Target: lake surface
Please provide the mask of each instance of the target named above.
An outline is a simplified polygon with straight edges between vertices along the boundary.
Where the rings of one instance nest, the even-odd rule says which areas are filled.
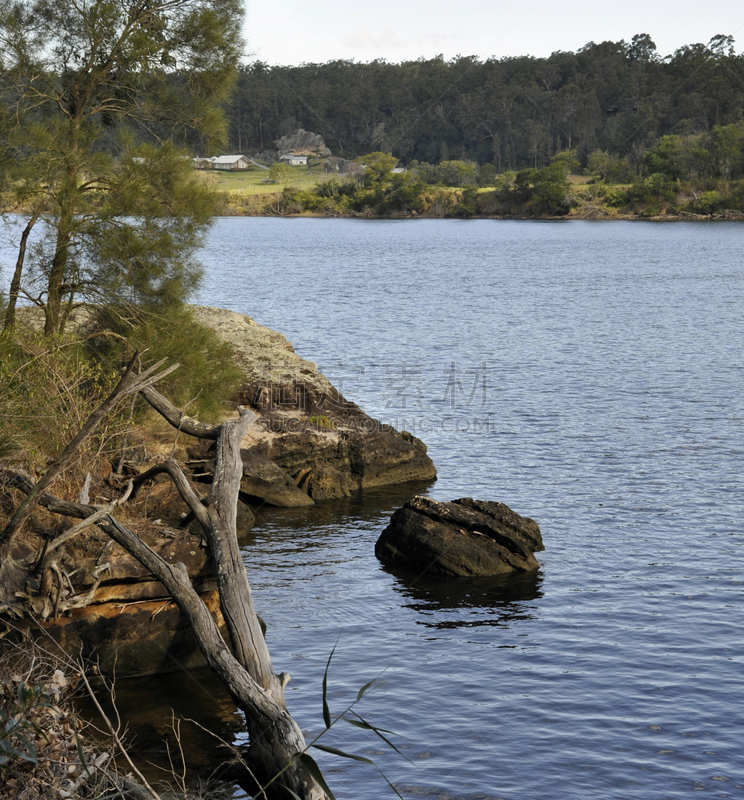
[[[366,681],[386,670],[358,710],[372,721],[401,735],[394,739],[414,767],[346,727],[331,742],[372,756],[405,797],[456,800],[583,800],[688,796],[744,798],[744,704],[742,694],[744,643],[744,372],[744,226],[739,224],[476,221],[378,221],[238,218],[218,220],[205,251],[206,282],[197,302],[234,309],[284,333],[302,356],[315,361],[344,394],[371,414],[423,438],[440,473],[436,484],[398,487],[304,510],[263,510],[243,550],[258,612],[265,618],[276,671],[289,670],[288,704],[309,735],[321,730],[321,680],[327,658],[337,642],[329,679],[332,712],[342,710]],[[374,543],[392,512],[417,490],[444,501],[464,496],[500,501],[540,523],[546,547],[538,574],[520,580],[466,584],[392,575],[375,560]],[[319,759],[338,798],[373,800],[394,795],[372,767],[325,757]]]

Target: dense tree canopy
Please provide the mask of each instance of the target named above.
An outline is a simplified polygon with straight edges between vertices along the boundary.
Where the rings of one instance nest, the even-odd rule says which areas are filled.
[[[299,127],[321,133],[335,154],[353,158],[374,151],[389,151],[405,163],[462,160],[493,164],[498,171],[547,167],[557,152],[575,150],[583,167],[594,151],[625,159],[622,169],[643,170],[643,154],[664,136],[714,135],[713,130],[740,123],[744,109],[744,56],[735,55],[733,38],[719,34],[707,44],[691,44],[662,59],[649,35],[640,33],[629,42],[591,42],[577,52],[556,52],[547,58],[526,57],[479,60],[475,57],[439,58],[402,63],[337,61],[293,67],[271,67],[258,61],[242,68],[228,108],[230,147],[242,152],[265,150],[279,137]]]

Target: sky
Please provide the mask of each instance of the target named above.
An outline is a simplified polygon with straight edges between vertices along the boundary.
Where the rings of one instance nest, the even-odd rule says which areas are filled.
[[[631,40],[634,34],[647,32],[656,43],[659,54],[665,57],[684,44],[706,43],[716,34],[734,35],[737,53],[744,51],[744,3],[739,0],[626,0],[611,3],[601,0],[407,0],[378,0],[371,2],[328,0],[247,0],[247,19],[244,33],[247,44],[246,61],[260,60],[272,64],[293,65],[343,59],[366,61],[382,59],[392,62],[442,55],[448,59],[458,55],[475,55],[482,58],[528,55],[544,57],[557,50],[575,51],[589,42]]]

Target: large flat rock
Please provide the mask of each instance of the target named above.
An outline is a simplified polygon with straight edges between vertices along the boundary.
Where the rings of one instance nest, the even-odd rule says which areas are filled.
[[[236,361],[244,373],[245,381],[240,400],[256,412],[257,419],[243,439],[243,448],[252,450],[279,467],[301,491],[314,500],[343,497],[362,489],[415,481],[434,480],[436,471],[423,442],[408,433],[380,423],[342,395],[317,368],[316,364],[300,357],[283,335],[256,323],[252,318],[229,310],[195,305],[194,312],[198,321],[211,328],[234,349]],[[249,459],[244,458],[244,478],[249,478],[251,471],[260,479],[262,493],[273,493],[261,476],[258,464],[249,465]],[[293,495],[287,485],[278,480],[272,504],[284,505],[276,499]],[[299,505],[295,494],[286,505]],[[262,495],[246,486],[246,494]]]
[[[46,634],[68,653],[83,656],[96,662],[104,673],[125,677],[177,671],[203,665],[205,661],[194,636],[188,620],[169,597],[135,602],[106,602],[70,611],[66,616],[40,623]],[[202,593],[201,597],[225,638],[229,641],[220,608],[218,593],[214,590]],[[45,637],[40,635],[39,642],[44,645]]]

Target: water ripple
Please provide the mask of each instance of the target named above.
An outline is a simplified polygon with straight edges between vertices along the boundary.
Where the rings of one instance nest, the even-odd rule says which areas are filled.
[[[439,500],[466,495],[499,500],[540,521],[547,548],[539,574],[521,582],[464,585],[419,581],[382,569],[373,556],[374,541],[408,491],[405,487],[305,510],[263,513],[243,551],[277,668],[292,671],[287,701],[305,727],[319,728],[321,678],[330,649],[339,641],[331,672],[331,705],[338,710],[383,667],[388,670],[363,707],[377,723],[398,731],[417,768],[375,751],[375,757],[405,796],[449,800],[672,800],[697,790],[702,797],[744,798],[742,703],[744,520],[744,446],[742,225],[225,219],[218,222],[204,255],[208,278],[199,302],[233,308],[285,333],[302,356],[312,358],[366,411],[424,438],[441,476],[428,491]],[[337,796],[376,800],[390,793],[376,772],[323,758]],[[370,746],[352,731],[342,742],[361,751]]]

